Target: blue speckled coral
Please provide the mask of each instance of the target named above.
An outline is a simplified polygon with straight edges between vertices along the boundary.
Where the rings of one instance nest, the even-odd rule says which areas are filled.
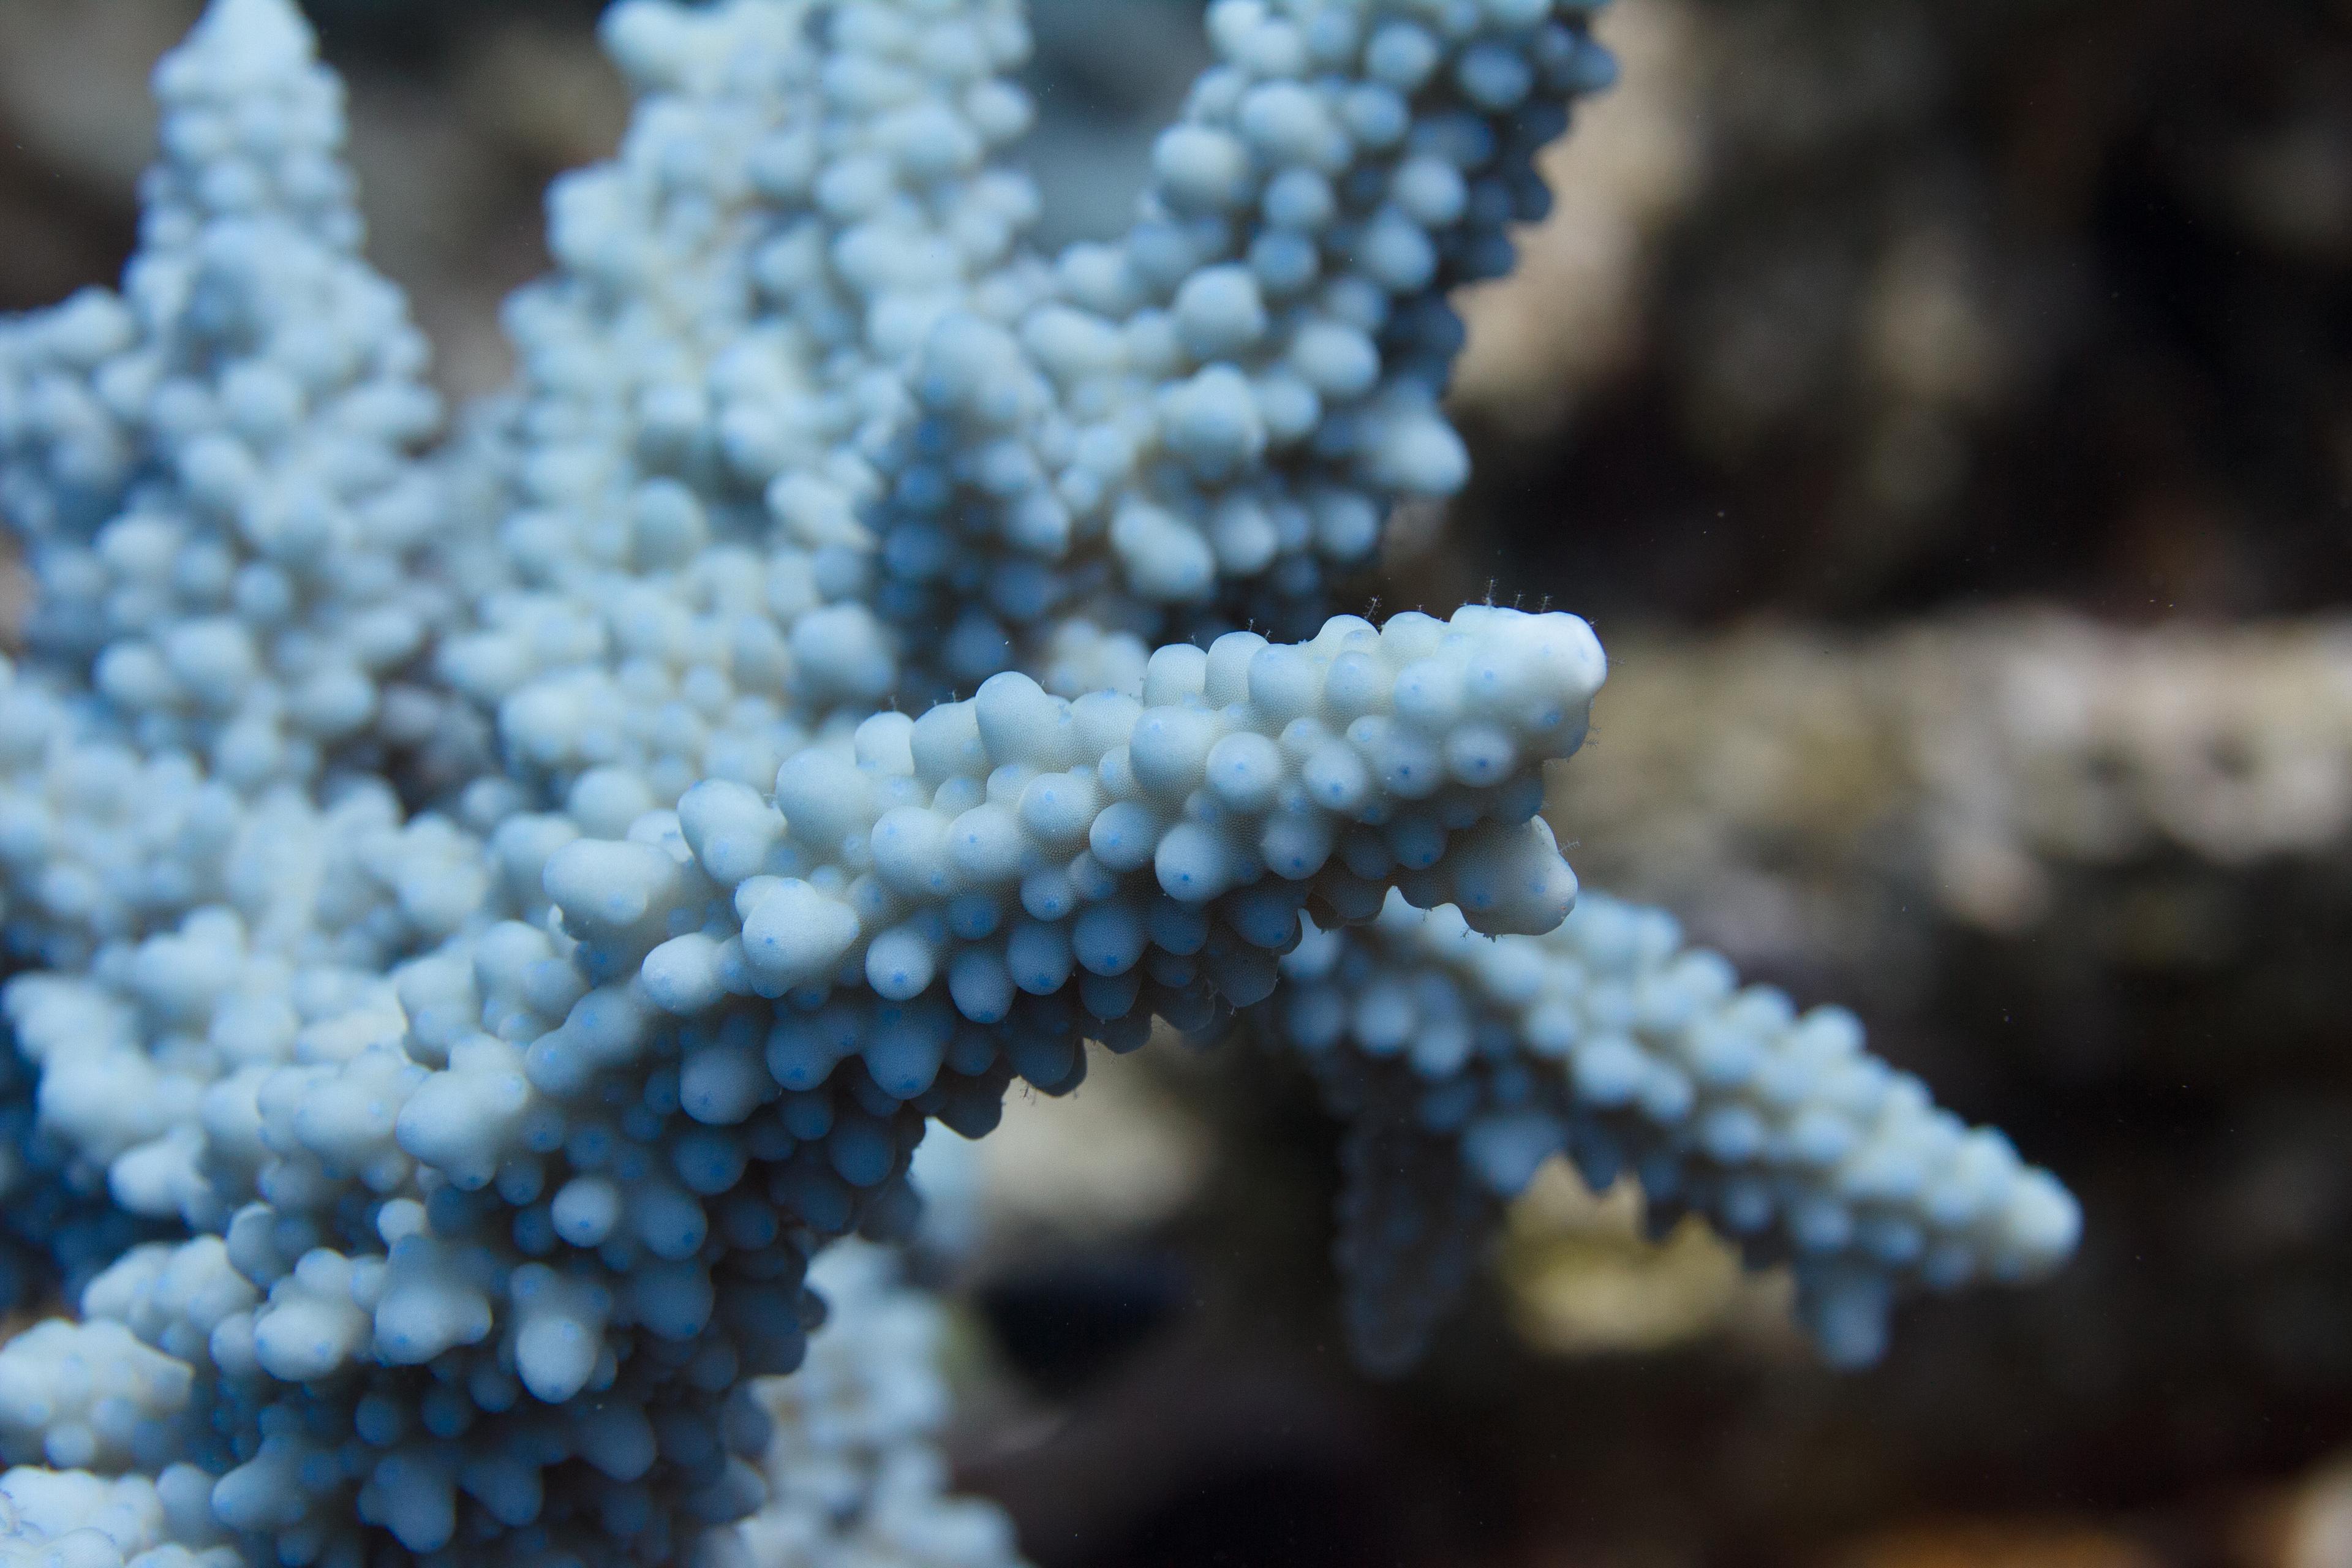
[[[557,272],[511,302],[518,384],[446,428],[400,296],[361,260],[335,84],[289,0],[220,0],[155,77],[165,116],[140,251],[121,287],[0,325],[0,503],[40,582],[26,656],[0,688],[0,882],[20,1081],[5,1205],[22,1251],[79,1285],[79,1310],[0,1348],[10,1561],[513,1563],[833,1561],[798,1523],[761,1376],[793,1371],[822,1313],[809,1260],[835,1237],[903,1236],[918,1213],[908,1162],[929,1119],[984,1133],[1015,1077],[1058,1093],[1084,1076],[1086,1039],[1133,1048],[1156,1017],[1201,1032],[1235,1012],[1307,1059],[1353,1130],[1341,1247],[1358,1346],[1375,1365],[1409,1361],[1475,1256],[1495,1206],[1557,1152],[1795,1264],[1804,1321],[1835,1360],[1874,1356],[1894,1289],[2034,1276],[2070,1251],[2078,1218],[2063,1188],[1864,1054],[1850,1016],[1792,1011],[1680,943],[1670,920],[1576,895],[1541,816],[1543,769],[1580,746],[1605,664],[1584,622],[1483,606],[1372,624],[1330,611],[1399,498],[1454,491],[1467,459],[1438,402],[1462,332],[1446,292],[1510,267],[1508,226],[1545,209],[1530,158],[1612,74],[1582,0],[1217,0],[1209,20],[1219,59],[1162,139],[1130,233],[1045,258],[1024,244],[1038,193],[996,159],[1026,128],[1024,23],[1012,0],[624,0],[604,34],[641,101],[617,161],[560,181],[548,204]],[[1003,1532],[944,1501],[921,1471],[894,1531],[840,1561],[1003,1562]]]

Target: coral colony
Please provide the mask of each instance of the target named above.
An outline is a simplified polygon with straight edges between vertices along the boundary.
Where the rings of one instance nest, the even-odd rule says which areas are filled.
[[[1895,1291],[2034,1277],[2071,1250],[2078,1212],[2059,1184],[1865,1054],[1853,1017],[1746,989],[1662,915],[1576,895],[1540,811],[1545,767],[1577,751],[1605,663],[1582,620],[1483,605],[1370,622],[1333,612],[1397,500],[1455,491],[1467,460],[1438,403],[1462,331],[1447,291],[1510,268],[1509,229],[1547,206],[1530,160],[1612,74],[1583,0],[1216,0],[1208,16],[1218,59],[1160,142],[1131,230],[1049,258],[1024,246],[1039,193],[998,158],[1028,125],[1015,0],[622,0],[603,32],[639,104],[617,161],[560,181],[548,202],[555,272],[510,303],[516,386],[445,426],[401,295],[362,260],[337,85],[289,0],[218,0],[157,73],[163,144],[123,286],[0,325],[0,502],[38,584],[21,660],[0,690],[0,855],[16,1052],[5,1195],[20,1300],[78,1303],[0,1349],[6,1562],[85,1563],[1009,1562],[1001,1518],[940,1496],[928,1342],[874,1263],[817,1258],[836,1237],[901,1238],[919,1217],[908,1161],[929,1120],[978,1137],[1016,1079],[1057,1094],[1163,1024],[1197,1038],[1232,1022],[1305,1059],[1351,1130],[1340,1246],[1358,1351],[1376,1369],[1407,1363],[1472,1266],[1499,1203],[1562,1152],[1597,1185],[1631,1173],[1660,1216],[1696,1213],[1796,1278],[1801,1318],[1832,1362],[1872,1359]]]

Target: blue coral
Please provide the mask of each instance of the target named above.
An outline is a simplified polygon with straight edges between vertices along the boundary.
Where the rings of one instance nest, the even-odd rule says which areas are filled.
[[[1508,226],[1545,209],[1531,159],[1611,72],[1582,0],[1219,0],[1209,14],[1218,59],[1162,138],[1130,232],[1046,258],[1024,244],[1038,194],[998,158],[1026,127],[1024,24],[1011,0],[622,0],[604,34],[641,101],[617,161],[560,181],[548,204],[556,272],[510,304],[519,382],[445,432],[400,296],[361,259],[335,86],[288,0],[219,0],[157,75],[165,146],[125,287],[0,326],[0,497],[42,584],[26,657],[0,690],[0,884],[31,1162],[9,1179],[79,1207],[32,1242],[88,1280],[78,1321],[52,1321],[0,1350],[0,1430],[24,1553],[351,1563],[389,1546],[426,1562],[657,1562],[764,1507],[779,1441],[753,1379],[793,1371],[824,1314],[810,1261],[836,1237],[903,1236],[919,1212],[908,1166],[929,1120],[983,1133],[1015,1079],[1060,1093],[1084,1076],[1086,1040],[1131,1049],[1159,1018],[1197,1034],[1234,1015],[1309,1060],[1353,1128],[1341,1248],[1358,1345],[1375,1365],[1407,1361],[1472,1262],[1494,1205],[1562,1151],[1598,1183],[1621,1168],[1798,1272],[1801,1312],[1832,1357],[1868,1359],[1895,1288],[2033,1276],[2072,1247],[2072,1199],[1863,1053],[1852,1020],[1746,991],[1658,917],[1577,896],[1542,816],[1543,769],[1580,747],[1606,665],[1583,621],[1482,606],[1372,624],[1331,611],[1398,500],[1458,489],[1468,462],[1439,402],[1462,331],[1447,292],[1510,267]],[[895,1551],[993,1562],[1001,1533],[913,1521]],[[785,1537],[753,1521],[726,1552]]]

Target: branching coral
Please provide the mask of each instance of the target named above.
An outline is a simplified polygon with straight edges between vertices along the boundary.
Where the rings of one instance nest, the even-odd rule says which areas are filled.
[[[1560,1149],[1797,1261],[1808,1321],[1834,1357],[1871,1356],[1894,1286],[2033,1275],[2072,1247],[2072,1200],[1866,1056],[1843,1014],[1797,1018],[1641,913],[1586,908],[1541,816],[1544,768],[1579,748],[1605,667],[1584,622],[1486,606],[1370,622],[1328,612],[1395,500],[1458,488],[1467,462],[1437,403],[1461,335],[1446,290],[1508,268],[1507,226],[1544,207],[1530,159],[1610,72],[1582,0],[1218,0],[1209,20],[1220,59],[1163,138],[1131,232],[1048,260],[1022,243],[1037,194],[997,158],[1025,125],[1023,21],[1006,0],[624,0],[604,30],[641,104],[617,161],[562,181],[549,201],[556,273],[512,303],[519,383],[442,439],[399,297],[360,260],[334,86],[287,0],[220,0],[158,74],[165,148],[126,286],[0,328],[0,495],[42,582],[27,656],[0,698],[0,837],[14,1026],[34,1094],[31,1247],[75,1270],[80,1310],[0,1349],[0,1430],[13,1489],[32,1551],[269,1561],[657,1562],[762,1507],[780,1450],[757,1379],[799,1367],[822,1311],[809,1263],[835,1237],[903,1236],[917,1214],[908,1162],[929,1119],[983,1133],[1014,1079],[1059,1093],[1084,1076],[1084,1040],[1132,1049],[1157,1018],[1205,1034],[1238,1010],[1313,1062],[1356,1133],[1342,1251],[1367,1358],[1402,1363],[1478,1250],[1483,1215]],[[1002,1541],[914,1524],[892,1550],[985,1558]],[[782,1554],[792,1531],[753,1521],[710,1550]]]

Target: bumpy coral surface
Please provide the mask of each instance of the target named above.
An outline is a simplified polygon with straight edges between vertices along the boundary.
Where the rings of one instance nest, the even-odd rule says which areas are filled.
[[[1002,1528],[942,1499],[929,1460],[850,1460],[929,1417],[836,1412],[810,1263],[835,1237],[904,1236],[919,1212],[908,1163],[929,1121],[982,1134],[1016,1078],[1055,1094],[1163,1021],[1197,1036],[1235,1016],[1307,1059],[1353,1127],[1341,1246],[1358,1345],[1376,1366],[1407,1362],[1475,1258],[1494,1206],[1563,1151],[1596,1183],[1622,1169],[1797,1270],[1805,1321],[1836,1360],[1874,1356],[1895,1289],[2032,1277],[2071,1249],[2077,1215],[2063,1189],[1862,1052],[1854,1021],[1738,986],[1659,915],[1586,903],[1541,818],[1545,769],[1578,750],[1605,663],[1583,621],[1482,605],[1372,623],[1334,613],[1395,501],[1458,489],[1467,460],[1438,403],[1462,334],[1448,290],[1509,268],[1508,226],[1545,208],[1530,160],[1611,72],[1582,0],[1217,0],[1209,18],[1219,59],[1162,138],[1130,232],[1049,258],[1024,245],[1038,193],[999,157],[1025,127],[1024,20],[1009,0],[623,0],[604,35],[641,101],[617,160],[560,182],[549,202],[555,273],[512,301],[516,386],[445,428],[398,292],[366,268],[341,151],[340,92],[289,0],[218,0],[155,79],[165,118],[141,248],[121,286],[0,327],[0,501],[41,584],[25,656],[0,689],[0,882],[19,1089],[6,1211],[26,1264],[77,1291],[79,1309],[0,1350],[10,1552],[39,1561],[573,1562],[1001,1561]],[[869,1290],[834,1289],[874,1360],[919,1360]]]

